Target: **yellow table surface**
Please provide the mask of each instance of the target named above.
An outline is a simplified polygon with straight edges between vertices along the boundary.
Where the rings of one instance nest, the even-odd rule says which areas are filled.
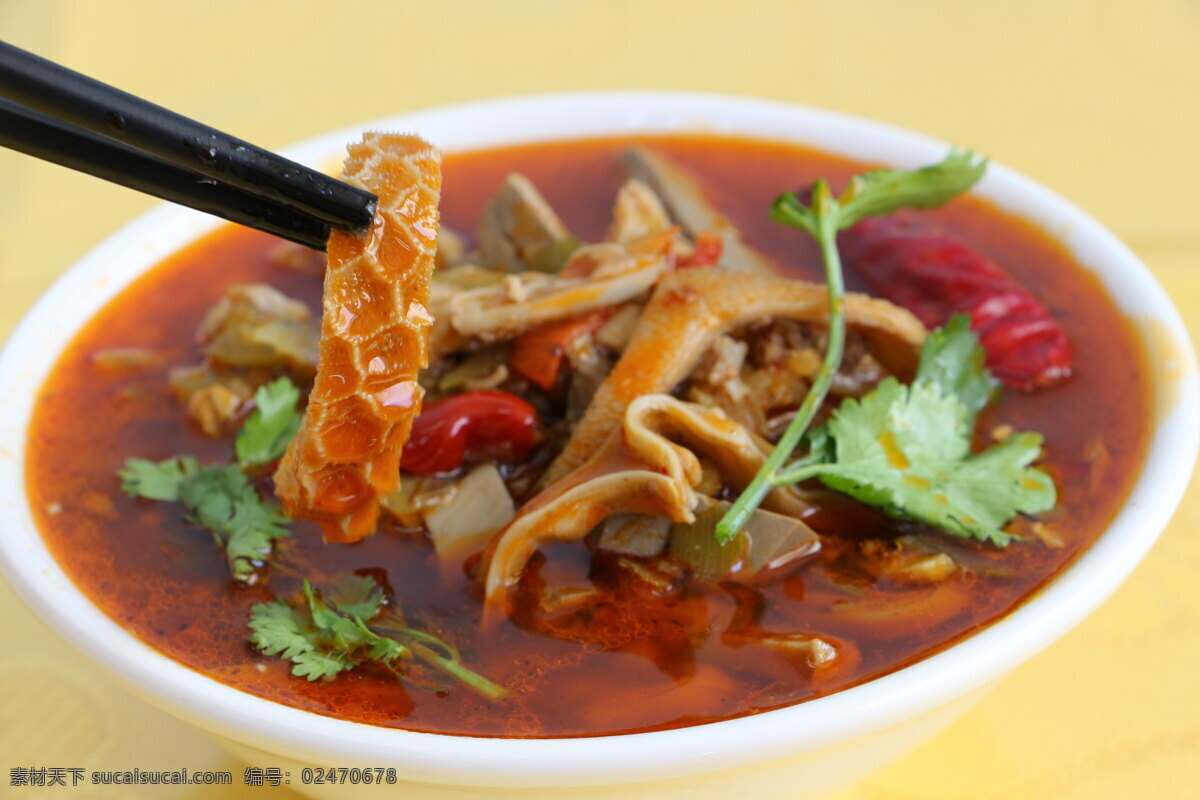
[[[656,0],[450,0],[388,3],[267,0],[135,1],[0,0],[0,37],[270,148],[332,128],[402,111],[479,98],[558,90],[613,88],[702,90],[774,98],[864,115],[972,146],[1048,185],[1091,212],[1133,247],[1165,285],[1195,335],[1200,325],[1200,7],[1196,0],[1056,0],[859,2]],[[1021,667],[974,711],[916,752],[836,797],[840,800],[900,800],[1152,797],[1164,800],[1200,795],[1200,484],[1194,478],[1190,493],[1159,544],[1113,599],[1059,643]],[[52,634],[0,582],[0,794],[7,792],[10,766],[82,766],[88,768],[215,768],[242,769],[197,732],[123,694]],[[107,234],[154,203],[148,197],[12,153],[0,153],[0,339],[58,274]],[[288,790],[143,787],[117,791],[82,786],[63,793],[71,797],[285,797]]]

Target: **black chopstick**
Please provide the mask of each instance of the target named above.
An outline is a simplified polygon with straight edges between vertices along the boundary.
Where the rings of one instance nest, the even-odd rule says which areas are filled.
[[[10,98],[0,105],[0,144],[26,153],[323,250],[330,227],[359,231],[371,223],[376,207],[376,196],[0,41],[0,96]]]
[[[91,133],[65,124],[0,97],[0,145],[183,205],[262,230],[316,249],[324,249],[329,233],[329,225],[183,169]]]

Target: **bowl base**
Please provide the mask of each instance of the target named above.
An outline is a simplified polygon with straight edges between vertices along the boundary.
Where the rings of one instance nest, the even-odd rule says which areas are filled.
[[[618,796],[623,800],[727,800],[731,797],[751,797],[760,800],[816,800],[856,782],[911,751],[959,718],[1001,682],[997,679],[947,703],[888,728],[796,756],[734,769],[702,773],[670,780],[586,786],[572,785],[532,785],[514,780],[503,785],[434,784],[406,778],[401,770],[397,784],[304,784],[302,777],[305,769],[351,766],[308,763],[287,758],[243,743],[215,736],[216,742],[249,766],[280,767],[295,791],[318,800],[340,800],[347,798],[382,800],[402,796],[408,800],[551,800],[558,798],[589,800]]]

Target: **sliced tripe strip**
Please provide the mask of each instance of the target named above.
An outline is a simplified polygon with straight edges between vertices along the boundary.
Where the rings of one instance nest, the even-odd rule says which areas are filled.
[[[349,149],[342,180],[379,195],[379,208],[370,231],[358,236],[334,231],[329,238],[323,300],[323,315],[317,374],[301,428],[290,445],[275,475],[276,490],[289,517],[314,519],[321,524],[327,541],[354,542],[371,534],[376,528],[380,496],[398,489],[400,456],[423,397],[416,375],[428,363],[429,284],[435,261],[441,179],[441,154],[416,136],[370,133]]]
[[[482,257],[488,266],[508,272],[520,272],[528,268],[540,269],[545,259],[556,251],[561,251],[572,242],[570,232],[531,181],[519,172],[508,175],[499,190],[489,199],[482,212],[479,230],[479,244]]]
[[[763,275],[704,269],[674,272],[660,280],[621,357],[592,400],[561,454],[547,471],[546,483],[555,482],[587,461],[619,425],[630,402],[642,395],[670,391],[691,373],[700,357],[720,335],[752,321],[786,318],[824,324],[828,317],[828,295],[824,285]],[[912,377],[926,330],[911,313],[888,302],[850,292],[845,299],[847,326],[863,335],[872,353],[890,372],[905,380]]]
[[[615,244],[585,246],[581,251],[603,253],[596,258],[605,269],[581,278],[548,278],[536,272],[521,290],[529,295],[515,303],[509,298],[507,285],[489,286],[461,291],[445,302],[445,310],[455,330],[461,335],[487,341],[504,340],[545,324],[573,317],[640,297],[649,291],[667,268],[667,260],[662,254],[631,254]]]
[[[769,258],[745,243],[739,230],[707,198],[694,177],[667,158],[649,148],[635,146],[623,152],[620,158],[624,171],[658,196],[670,217],[692,238],[706,232],[715,233],[722,241],[722,254],[717,264],[719,268],[736,272],[771,274],[775,272]]]

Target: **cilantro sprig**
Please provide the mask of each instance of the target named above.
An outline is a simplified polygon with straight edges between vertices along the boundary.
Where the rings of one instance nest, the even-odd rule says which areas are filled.
[[[409,674],[413,660],[419,660],[453,678],[489,700],[497,700],[507,695],[507,690],[466,667],[454,647],[432,633],[409,627],[396,609],[385,609],[385,594],[376,581],[368,576],[350,575],[339,581],[327,597],[304,581],[304,604],[295,607],[279,599],[254,605],[249,619],[250,643],[263,654],[291,660],[293,674],[311,680],[332,680],[342,673],[369,662],[378,663],[400,680],[427,687]]]
[[[254,583],[260,569],[272,555],[276,540],[290,535],[287,518],[260,497],[242,470],[255,470],[278,459],[299,426],[300,416],[296,408],[299,391],[286,376],[259,388],[255,395],[256,409],[237,436],[235,447],[239,465],[202,465],[192,456],[180,456],[157,462],[141,459],[129,459],[118,473],[125,493],[131,496],[182,504],[187,511],[186,520],[210,531],[224,554],[232,576],[241,583]]]
[[[261,499],[242,471],[236,465],[202,466],[193,457],[176,457],[157,463],[142,459],[130,459],[118,474],[122,481],[122,490],[131,496],[163,501],[178,501],[187,509],[186,521],[211,531],[217,546],[223,550],[232,576],[241,583],[253,583],[258,570],[271,555],[276,540],[291,535],[286,527],[288,519]]]
[[[781,480],[781,470],[803,439],[826,396],[843,358],[845,341],[844,290],[841,261],[836,242],[837,233],[868,216],[887,214],[904,207],[929,208],[940,206],[974,185],[986,170],[986,159],[977,159],[971,151],[954,149],[940,163],[915,170],[877,170],[853,177],[840,197],[834,197],[826,180],[820,179],[813,185],[811,201],[806,207],[793,193],[784,194],[777,198],[771,209],[772,220],[805,231],[817,241],[822,254],[828,288],[829,332],[825,356],[808,392],[792,421],[756,476],[737,499],[716,527],[717,540],[725,544],[735,537],[771,490],[792,481]],[[793,465],[785,472],[793,472],[809,460]]]

